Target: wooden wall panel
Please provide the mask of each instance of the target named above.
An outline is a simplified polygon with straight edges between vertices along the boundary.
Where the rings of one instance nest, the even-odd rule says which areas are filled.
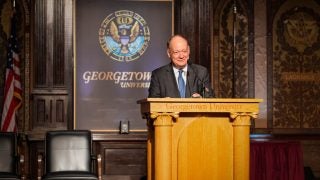
[[[47,130],[62,129],[66,129],[67,123],[67,114],[66,116],[68,100],[67,96],[63,96],[59,95],[60,96],[46,95],[38,95],[33,98],[33,110],[32,117],[33,117],[31,122],[33,131],[39,130],[46,128]]]
[[[29,132],[28,135],[37,134],[43,134],[46,130],[63,129],[73,128],[73,109],[72,105],[73,93],[72,86],[73,88],[73,69],[70,67],[73,63],[71,50],[72,52],[72,25],[72,20],[70,12],[72,12],[72,0],[49,0],[45,1],[39,0],[31,0],[31,27],[32,31],[31,42],[31,68],[25,76],[31,76],[30,85],[30,98],[31,110],[30,122],[26,128]]]
[[[212,23],[211,19],[212,13],[212,1],[207,0],[193,1],[179,0],[175,0],[175,12],[174,17],[175,15],[174,32],[176,34],[182,34],[188,38],[191,52],[190,57],[190,61],[196,63],[201,64],[205,66],[210,70],[211,64],[211,52],[210,54],[211,48],[211,43]]]
[[[113,144],[113,148],[111,144],[104,144],[105,147],[104,152],[104,162],[105,166],[104,170],[104,174],[109,175],[146,175],[146,147],[143,145],[137,145],[123,144],[121,145],[117,144]]]
[[[119,135],[111,134],[97,133],[93,133],[95,154],[101,154],[103,159],[102,168],[102,174],[105,179],[120,180],[127,179],[136,180],[140,180],[146,178],[147,168],[147,147],[146,141],[147,139],[145,133],[133,134],[117,134]]]
[[[54,87],[65,87],[66,83],[65,78],[65,64],[66,66],[65,59],[65,17],[65,10],[65,4],[64,0],[54,0],[54,7],[53,30],[53,59],[52,57],[53,65],[53,78],[52,83]]]
[[[267,71],[268,75],[268,127],[275,133],[320,133],[320,123],[318,118],[320,114],[320,102],[318,95],[320,92],[320,85],[319,81],[320,67],[319,61],[320,55],[320,27],[319,23],[320,19],[320,1],[310,0],[302,2],[298,1],[270,1],[268,3],[268,17],[267,26],[268,32],[271,36],[268,45],[268,67]]]
[[[33,83],[35,87],[44,87],[48,86],[47,73],[47,53],[47,33],[46,35],[47,29],[46,25],[47,21],[46,16],[47,10],[46,1],[36,1],[34,4],[34,13],[32,14],[33,20],[33,38],[32,38],[34,43],[33,50],[34,50],[33,55],[33,67],[32,71],[34,75],[33,78],[34,83]]]

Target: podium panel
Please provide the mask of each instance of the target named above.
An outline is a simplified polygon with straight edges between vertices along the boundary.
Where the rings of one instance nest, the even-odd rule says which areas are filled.
[[[141,105],[141,112],[143,117],[147,119],[148,129],[148,180],[190,180],[199,179],[204,180],[223,179],[227,180],[238,179],[249,179],[249,145],[250,141],[249,134],[251,117],[256,119],[260,100],[258,99],[214,99],[170,98],[148,98],[137,102]]]
[[[180,137],[178,138],[173,138],[173,150],[177,149],[177,152],[172,154],[173,160],[176,159],[177,165],[172,167],[177,170],[177,174],[175,179],[202,179],[206,178],[211,179],[232,179],[233,163],[233,150],[232,143],[233,139],[232,128],[228,118],[221,118],[217,119],[210,117],[197,117],[189,118],[179,117],[177,125],[178,124],[182,125],[182,128],[174,127],[173,130],[173,137]]]

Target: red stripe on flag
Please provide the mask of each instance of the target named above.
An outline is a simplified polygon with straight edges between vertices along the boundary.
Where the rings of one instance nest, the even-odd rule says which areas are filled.
[[[13,101],[12,100],[9,106],[8,111],[6,114],[3,125],[2,126],[2,131],[10,131],[10,129],[13,129],[8,127],[15,127],[14,116],[15,114],[14,108],[15,106],[15,102]],[[14,124],[12,124],[13,122]]]
[[[7,70],[7,75],[5,87],[4,102],[2,117],[1,130],[2,131],[8,131],[9,124],[11,123],[12,116],[14,108],[14,104],[15,104],[13,100],[14,96],[13,95],[13,88],[14,90],[13,83],[13,74],[8,68]]]

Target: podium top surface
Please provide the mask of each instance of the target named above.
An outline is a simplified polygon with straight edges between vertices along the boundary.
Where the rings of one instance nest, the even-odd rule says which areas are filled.
[[[141,104],[141,113],[156,112],[258,112],[259,108],[259,103],[262,102],[262,99],[246,98],[148,98],[137,101],[139,102],[136,103]]]
[[[170,103],[168,102],[173,102],[178,103],[176,102],[185,103],[191,103],[189,102],[200,103],[202,102],[207,103],[217,103],[221,102],[226,103],[259,103],[263,101],[262,99],[250,98],[147,98],[139,100],[136,102],[139,104],[150,102],[165,102]]]

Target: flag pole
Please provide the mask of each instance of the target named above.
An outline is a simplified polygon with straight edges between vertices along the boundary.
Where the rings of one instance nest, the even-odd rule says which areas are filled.
[[[14,0],[12,0],[12,6],[13,10],[12,8],[12,14],[14,15],[16,12],[16,1]]]
[[[237,16],[237,11],[236,0],[233,0],[233,40],[232,57],[232,97],[235,98],[236,94],[236,73],[235,69],[236,55],[236,34],[237,28],[236,30]]]

